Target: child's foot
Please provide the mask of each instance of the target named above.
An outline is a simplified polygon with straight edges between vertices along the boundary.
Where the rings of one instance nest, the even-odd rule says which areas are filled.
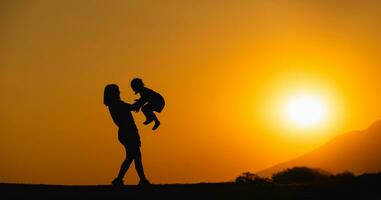
[[[112,181],[112,185],[115,186],[119,186],[117,187],[124,186],[123,180],[118,178],[116,178]]]
[[[152,119],[148,119],[144,122],[142,123],[145,125],[147,125],[153,121]]]
[[[156,130],[160,125],[160,121],[155,121],[155,123],[152,129],[152,130]]]

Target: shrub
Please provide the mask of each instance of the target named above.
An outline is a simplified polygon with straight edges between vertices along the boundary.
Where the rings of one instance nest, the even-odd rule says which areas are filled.
[[[274,183],[300,183],[313,182],[317,182],[329,180],[332,176],[332,174],[326,171],[320,169],[316,169],[305,167],[295,167],[293,168],[284,170],[279,172],[272,175],[272,179]]]
[[[266,184],[270,183],[270,180],[267,178],[260,177],[257,175],[253,173],[248,172],[244,172],[244,173],[236,178],[236,183],[241,184]]]
[[[350,180],[355,178],[355,176],[352,172],[346,171],[344,172],[342,172],[335,175],[334,178],[338,180]]]

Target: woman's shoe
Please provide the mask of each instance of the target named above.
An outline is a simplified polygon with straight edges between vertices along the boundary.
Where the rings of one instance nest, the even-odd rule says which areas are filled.
[[[117,187],[124,186],[123,180],[118,178],[116,178],[112,181],[112,185],[115,186],[119,186]]]
[[[146,179],[142,179],[144,180],[140,180],[138,186],[149,186],[152,184]]]

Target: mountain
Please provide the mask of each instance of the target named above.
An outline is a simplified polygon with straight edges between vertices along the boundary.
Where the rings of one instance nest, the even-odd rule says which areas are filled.
[[[258,172],[257,175],[268,177],[274,173],[284,169],[296,166],[305,166],[315,168],[320,168],[335,173],[346,171],[350,171],[356,174],[359,174],[369,172],[381,172],[381,120],[374,123],[369,127],[362,131],[351,132],[337,137],[326,144],[312,151],[297,158],[274,166]]]

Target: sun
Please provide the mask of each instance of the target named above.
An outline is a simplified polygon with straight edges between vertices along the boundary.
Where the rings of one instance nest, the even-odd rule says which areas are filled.
[[[295,126],[299,127],[304,128],[312,127],[321,123],[324,119],[326,112],[326,107],[323,100],[318,95],[304,94],[298,94],[300,95],[295,95],[289,98],[286,102],[284,109],[284,113],[287,120]]]

